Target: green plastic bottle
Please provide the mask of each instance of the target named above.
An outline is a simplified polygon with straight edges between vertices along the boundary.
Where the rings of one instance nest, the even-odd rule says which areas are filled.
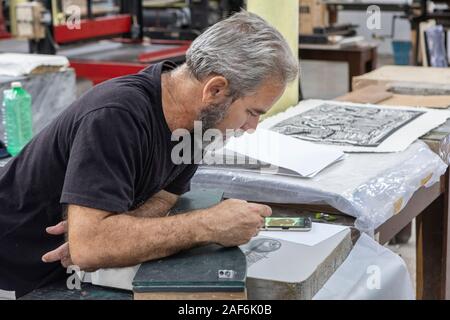
[[[7,151],[13,156],[16,156],[31,139],[33,135],[32,124],[31,95],[25,90],[24,90],[20,82],[13,82],[10,89],[4,91],[3,106],[3,116],[5,128],[5,142],[7,147]]]

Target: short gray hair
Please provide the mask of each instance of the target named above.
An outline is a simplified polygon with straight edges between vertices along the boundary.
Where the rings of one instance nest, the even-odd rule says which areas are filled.
[[[234,100],[252,93],[266,80],[278,81],[285,85],[297,78],[299,67],[298,60],[293,54],[288,44],[282,35],[278,31],[259,16],[245,11],[241,11],[228,18],[217,23],[210,27],[202,34],[194,40],[186,54],[186,63],[191,74],[200,81],[211,75],[221,75],[229,81],[230,89],[229,94]]]

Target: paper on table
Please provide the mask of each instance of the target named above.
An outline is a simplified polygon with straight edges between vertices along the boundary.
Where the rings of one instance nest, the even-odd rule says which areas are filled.
[[[304,177],[312,177],[325,168],[337,161],[341,160],[344,156],[343,152],[329,147],[297,139],[268,130],[258,129],[252,134],[246,133],[240,137],[236,138],[230,138],[224,149],[238,153],[263,162],[294,171]]]
[[[107,287],[117,288],[125,290],[132,290],[132,284],[134,277],[139,269],[140,264],[135,266],[120,268],[114,268],[100,269],[94,272],[86,273],[83,282],[89,282],[96,285]]]
[[[271,238],[279,239],[309,246],[313,246],[349,228],[346,226],[335,225],[322,223],[313,223],[311,231],[304,232],[296,231],[261,231],[258,235]]]
[[[391,133],[377,146],[342,145],[326,143],[320,145],[345,152],[396,152],[403,151],[417,139],[431,130],[446,122],[447,119],[450,118],[450,112],[446,110],[436,110],[428,108],[377,105],[323,100],[302,100],[297,106],[289,108],[285,112],[279,113],[261,122],[258,126],[258,130],[263,129],[267,130],[284,121],[292,118],[309,111],[324,104],[338,105],[352,107],[358,106],[364,108],[372,108],[376,110],[384,109],[389,110],[393,110],[412,111],[416,112],[420,111],[424,113],[411,121],[398,128],[392,133]]]

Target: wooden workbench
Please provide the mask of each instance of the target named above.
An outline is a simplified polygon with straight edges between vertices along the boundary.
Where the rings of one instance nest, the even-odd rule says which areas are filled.
[[[349,91],[352,90],[352,78],[364,74],[373,70],[376,68],[377,60],[377,47],[372,44],[357,45],[338,48],[333,46],[307,44],[299,44],[299,55],[300,59],[332,61],[348,62],[348,72],[349,76],[348,80],[348,84]]]

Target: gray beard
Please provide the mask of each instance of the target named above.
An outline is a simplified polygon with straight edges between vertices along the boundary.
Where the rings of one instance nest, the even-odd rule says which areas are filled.
[[[203,109],[200,113],[198,120],[202,122],[202,134],[204,134],[207,130],[215,128],[220,122],[224,120],[224,119],[227,114],[229,108],[232,103],[231,98],[230,100],[220,104],[214,104],[207,107]],[[214,144],[214,140],[209,142],[202,141],[201,144],[202,145],[201,149],[204,150],[210,145]]]
[[[203,133],[209,129],[215,128],[225,117],[231,104],[231,102],[227,102],[219,104],[214,104],[207,107],[203,109],[200,113],[198,120],[202,122],[202,129]]]

